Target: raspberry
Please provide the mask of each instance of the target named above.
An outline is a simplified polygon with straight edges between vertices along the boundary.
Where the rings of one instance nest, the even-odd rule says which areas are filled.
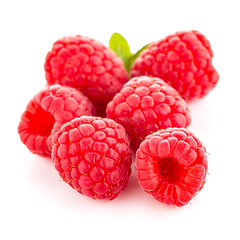
[[[125,130],[121,125],[110,119],[90,116],[82,116],[82,117],[73,119],[73,120],[63,125],[59,131],[53,136],[53,140],[52,159],[56,169],[63,180],[80,193],[94,199],[107,199],[111,200],[118,196],[119,192],[125,189],[127,185],[131,171],[131,165],[132,161],[130,152],[129,143]]]
[[[33,99],[29,102],[24,112],[21,117],[21,120],[18,127],[18,132],[20,136],[21,140],[28,148],[32,153],[45,156],[50,156],[51,148],[51,135],[59,129],[63,123],[67,122],[76,117],[84,115],[91,115],[95,113],[94,107],[87,97],[77,90],[73,88],[69,87],[64,87],[56,84],[46,88],[35,95]]]
[[[51,51],[47,54],[44,67],[45,69],[47,82],[51,85],[57,83],[63,85],[67,85],[78,89],[85,93],[95,106],[100,113],[104,111],[105,112],[106,105],[121,88],[128,79],[128,75],[121,60],[116,56],[114,52],[99,42],[90,38],[78,35],[76,36],[64,37],[54,43]]]
[[[165,83],[164,81],[156,77],[141,76],[130,79],[108,105],[106,111],[108,117],[113,119],[124,126],[133,144],[137,148],[147,135],[160,129],[171,127],[186,127],[190,124],[191,120],[189,111],[185,102],[173,88]]]
[[[147,136],[145,140],[141,143],[140,147],[137,151],[136,156],[136,162],[137,174],[140,185],[145,191],[153,196],[158,201],[171,205],[181,206],[185,205],[203,188],[205,181],[208,166],[207,162],[206,151],[202,144],[190,131],[183,128],[167,128],[169,129],[160,130]]]
[[[213,54],[209,42],[204,35],[196,31],[182,31],[172,35],[170,35],[163,39],[149,45],[147,49],[143,51],[134,63],[131,70],[131,76],[133,77],[143,75],[147,75],[159,77],[176,89],[185,100],[191,100],[195,98],[200,98],[206,95],[209,91],[215,87],[219,79],[219,75],[212,65],[212,60]]]

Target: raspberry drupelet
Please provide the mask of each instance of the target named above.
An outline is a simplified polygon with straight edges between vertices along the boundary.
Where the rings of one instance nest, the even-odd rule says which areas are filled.
[[[123,87],[120,92],[116,94],[112,101],[108,104],[106,112],[108,117],[123,125],[128,133],[134,147],[138,147],[147,135],[160,129],[171,127],[186,127],[190,125],[191,120],[190,113],[184,100],[179,95],[175,89],[168,85],[162,80],[156,77],[141,76],[130,79]]]
[[[147,136],[145,140],[141,144],[136,154],[136,162],[137,174],[140,185],[145,191],[153,196],[156,200],[169,205],[183,206],[189,203],[194,196],[203,188],[205,181],[208,166],[205,147],[202,144],[189,130],[182,128],[168,128],[156,132]]]
[[[55,167],[62,179],[70,185],[74,189],[80,193],[94,199],[102,199],[111,200],[117,197],[120,192],[126,188],[131,172],[131,165],[132,161],[128,138],[124,128],[111,119],[89,116],[82,116],[82,117],[73,119],[73,120],[63,125],[59,131],[53,136],[53,141],[52,158]]]
[[[88,37],[77,35],[75,36],[71,36],[60,39],[53,44],[51,51],[49,51],[46,57],[44,68],[45,68],[46,78],[48,84],[56,84],[67,85],[78,89],[85,93],[86,95],[95,106],[98,112],[101,114],[105,111],[106,105],[121,88],[128,79],[128,74],[121,59],[117,57],[115,53],[110,49],[106,47],[101,43]]]
[[[47,87],[35,95],[29,102],[23,114],[22,114],[20,122],[18,126],[18,132],[22,141],[32,153],[44,156],[51,156],[51,145],[52,143],[51,138],[52,134],[58,130],[62,124],[67,122],[71,120],[76,117],[84,115],[95,115],[95,109],[89,99],[76,89],[70,87],[66,87],[56,84],[51,86]]]
[[[143,51],[134,63],[131,69],[131,76],[133,77],[143,75],[155,76],[162,79],[176,89],[183,98],[188,101],[196,98],[200,98],[204,96],[215,87],[219,79],[219,76],[212,64],[213,53],[209,42],[204,35],[197,31],[182,31],[168,36],[161,40],[150,44],[147,49]]]

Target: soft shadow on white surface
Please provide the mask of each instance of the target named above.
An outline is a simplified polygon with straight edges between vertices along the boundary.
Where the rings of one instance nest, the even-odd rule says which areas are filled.
[[[83,195],[79,193],[73,189],[66,183],[61,179],[54,167],[50,159],[33,156],[32,160],[29,164],[27,174],[26,176],[29,182],[31,187],[36,189],[48,198],[53,203],[57,205],[66,205],[70,210],[77,211],[91,211],[92,208],[108,208],[116,211],[117,212],[120,210],[133,208],[144,206],[145,211],[149,211],[150,214],[156,212],[163,214],[169,213],[172,211],[176,211],[177,208],[175,207],[165,205],[158,202],[151,196],[143,191],[140,186],[138,182],[135,170],[134,162],[132,168],[133,170],[129,180],[128,186],[124,191],[120,192],[119,196],[115,199],[111,201],[105,200],[94,200]],[[86,209],[86,205],[90,207],[89,210]]]

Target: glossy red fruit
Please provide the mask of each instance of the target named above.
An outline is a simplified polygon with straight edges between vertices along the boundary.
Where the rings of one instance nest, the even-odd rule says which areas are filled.
[[[84,115],[95,115],[95,109],[89,99],[76,89],[69,87],[64,87],[56,84],[46,88],[41,91],[34,96],[29,102],[26,109],[22,115],[18,128],[18,132],[22,141],[32,153],[45,156],[50,156],[51,152],[51,147],[52,143],[51,138],[52,134],[58,130],[61,126],[63,124],[71,120],[76,117]]]
[[[184,100],[179,95],[175,89],[168,85],[162,80],[156,77],[142,76],[130,79],[108,105],[106,111],[108,117],[113,119],[117,122],[124,126],[131,139],[133,145],[137,148],[147,135],[160,129],[163,129],[169,127],[186,127],[190,125],[191,119],[189,110]]]
[[[144,75],[159,77],[178,91],[181,96],[186,100],[190,100],[203,97],[215,87],[219,79],[219,76],[212,63],[213,53],[209,42],[204,35],[197,31],[182,31],[168,36],[163,39],[150,44],[147,49],[143,51],[135,61],[131,69],[131,75],[132,77]]]
[[[205,147],[202,144],[189,130],[182,128],[170,128],[158,131],[147,136],[145,140],[141,143],[140,147],[137,151],[136,156],[136,162],[137,174],[140,185],[145,191],[153,196],[158,201],[171,205],[182,206],[188,204],[191,200],[203,187],[206,180],[207,169],[208,167]]]
[[[71,36],[60,39],[53,44],[52,48],[47,54],[44,67],[45,69],[47,84],[58,84],[70,86],[78,89],[85,93],[87,96],[95,106],[98,112],[105,112],[106,105],[121,88],[128,79],[128,75],[121,59],[117,57],[113,51],[106,47],[101,43],[93,39],[83,36],[78,35],[74,36]]]
[[[53,136],[53,143],[52,158],[55,167],[62,179],[66,182],[73,188],[80,193],[94,199],[107,199],[111,200],[117,197],[120,192],[126,188],[131,172],[131,165],[132,161],[128,139],[125,130],[121,125],[110,119],[90,116],[82,116],[82,117],[73,119],[73,120],[63,125],[59,131]]]

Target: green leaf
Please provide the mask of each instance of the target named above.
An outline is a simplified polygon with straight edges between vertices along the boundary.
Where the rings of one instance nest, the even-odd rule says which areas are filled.
[[[126,39],[120,34],[115,32],[116,33],[113,33],[109,41],[109,46],[124,63],[124,65],[128,73],[130,72],[131,67],[133,63],[136,59],[141,53],[144,50],[150,45],[148,44],[143,47],[138,51],[134,54],[131,53],[129,45]]]
[[[134,54],[133,53],[129,59],[128,58],[127,67],[127,68],[129,72],[134,61],[138,58],[142,51],[145,51],[143,50],[147,49],[147,47],[151,44],[148,44],[146,45],[139,50]]]
[[[126,63],[128,60],[132,55],[130,50],[129,45],[125,38],[118,33],[113,33],[109,41],[109,45],[110,49],[112,49],[116,54],[124,63],[126,68],[127,68]]]

